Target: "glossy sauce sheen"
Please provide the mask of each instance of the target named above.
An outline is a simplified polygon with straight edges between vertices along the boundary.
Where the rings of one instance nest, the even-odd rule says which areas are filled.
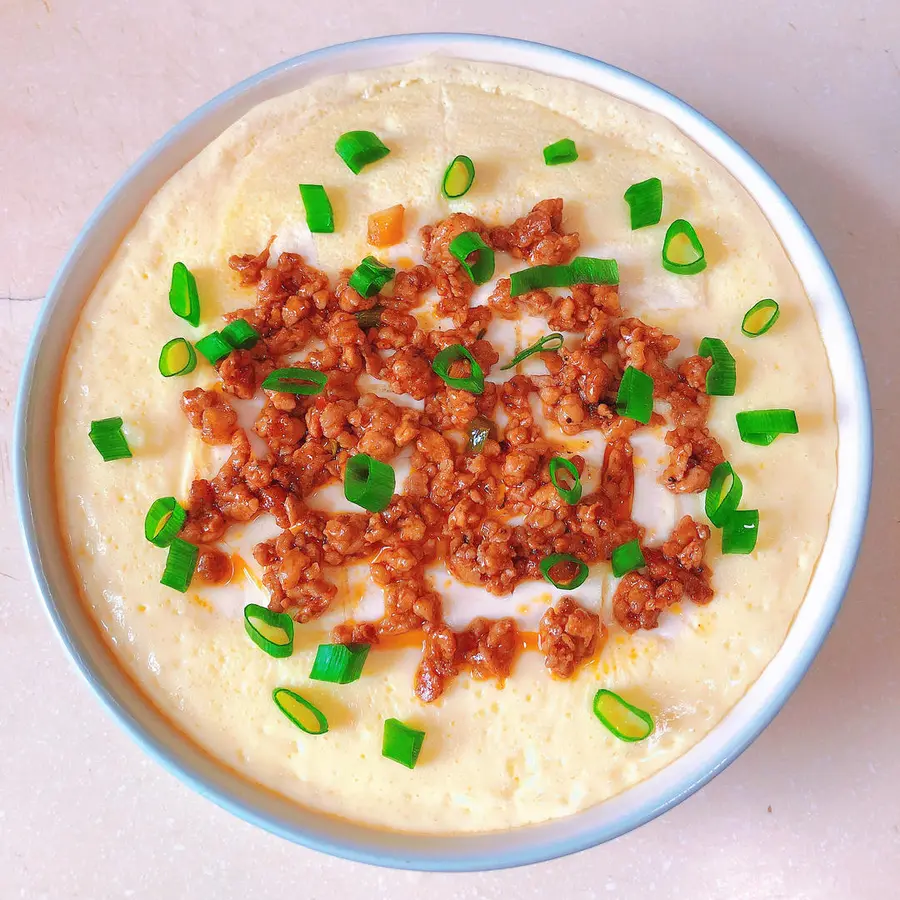
[[[260,106],[222,135],[161,190],[130,232],[85,306],[70,347],[60,395],[57,453],[60,516],[83,595],[123,665],[181,729],[234,769],[308,806],[387,828],[433,832],[489,831],[558,817],[600,802],[671,763],[704,736],[740,698],[778,649],[807,588],[824,540],[835,486],[837,437],[831,377],[810,305],[776,237],[750,198],[722,169],[666,121],[591,88],[516,69],[431,60],[424,64],[330,79]],[[160,346],[179,334],[194,340],[219,325],[221,312],[252,304],[252,290],[239,288],[225,261],[233,253],[256,252],[276,233],[274,251],[295,250],[332,275],[365,257],[368,214],[403,203],[407,243],[376,253],[387,264],[421,256],[416,231],[458,209],[494,224],[512,221],[542,198],[560,196],[566,200],[565,229],[581,232],[581,254],[619,259],[622,307],[683,339],[671,363],[690,355],[705,334],[725,339],[738,361],[738,395],[714,399],[709,424],[744,483],[744,505],[760,509],[761,537],[754,555],[720,557],[718,531],[706,551],[717,597],[704,609],[688,603],[663,615],[658,630],[627,635],[613,625],[601,655],[569,682],[548,678],[539,653],[522,653],[503,688],[462,676],[439,702],[423,706],[411,691],[420,637],[403,638],[391,652],[370,654],[362,679],[340,688],[307,681],[316,646],[335,622],[377,616],[382,598],[360,566],[345,573],[333,611],[310,626],[298,626],[293,657],[276,661],[262,654],[244,634],[241,611],[247,602],[265,603],[249,548],[278,531],[271,519],[259,519],[228,544],[242,559],[229,586],[193,588],[184,596],[158,585],[166,554],[143,540],[143,516],[158,496],[183,496],[194,473],[215,473],[222,456],[200,443],[177,406],[182,390],[211,384],[215,373],[203,363],[186,378],[162,379],[155,368]],[[702,520],[702,495],[674,496],[657,484],[665,451],[659,429],[635,437],[635,518],[658,544],[685,512]],[[521,585],[510,598],[494,597],[439,572],[433,575],[451,625],[459,629],[477,615],[514,615],[525,632],[534,631],[543,608],[561,596],[544,582]],[[600,686],[617,692],[655,716],[657,731],[643,743],[621,744],[591,714],[591,699]],[[665,225],[678,216],[692,221],[705,245],[709,269],[685,278],[665,272],[658,261]],[[796,408],[801,432],[761,449],[739,442],[733,413],[772,405]],[[349,129],[372,129],[392,148],[388,157],[354,177],[332,150],[336,136]],[[655,175],[663,179],[665,200],[662,224],[632,233],[622,195],[630,184]],[[333,725],[324,737],[305,736],[280,714],[269,698],[277,685],[298,690],[321,708]],[[167,298],[171,265],[180,258],[196,274],[202,303],[202,327],[195,331],[170,314]],[[412,772],[380,756],[383,721],[391,716],[428,732],[418,765]],[[121,414],[134,459],[104,464],[86,437],[91,420]],[[310,236],[296,184],[324,183],[335,209],[335,234]],[[493,321],[488,336],[504,359],[546,332],[546,323]],[[474,159],[478,175],[471,191],[451,205],[439,195],[442,173],[458,152]],[[600,564],[574,596],[610,624],[615,578]],[[782,318],[768,335],[752,341],[740,335],[741,315],[759,299],[772,296],[781,302]],[[587,491],[603,460],[604,438],[593,432],[562,440],[588,460]],[[574,139],[581,158],[572,165],[545,167],[541,149],[564,136]],[[348,509],[337,485],[316,495],[320,508]],[[522,265],[499,254],[495,279]],[[472,299],[484,303],[491,283]],[[541,371],[534,359],[523,371]]]

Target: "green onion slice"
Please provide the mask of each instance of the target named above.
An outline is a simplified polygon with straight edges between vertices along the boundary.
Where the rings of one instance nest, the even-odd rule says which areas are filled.
[[[645,425],[649,422],[653,411],[653,378],[644,372],[629,365],[623,374],[617,394],[616,407],[618,415],[638,421]]]
[[[184,594],[190,585],[197,563],[199,552],[198,546],[176,537],[168,544],[168,554],[163,574],[159,582]]]
[[[154,501],[145,518],[145,536],[148,541],[161,548],[168,547],[181,529],[186,519],[186,511],[177,501],[174,497],[164,497]]]
[[[780,308],[778,302],[770,298],[766,298],[753,305],[745,314],[742,321],[741,330],[743,334],[749,337],[756,337],[764,334],[771,329],[780,316]]]
[[[323,644],[318,646],[315,660],[310,675],[310,679],[332,683],[343,684],[354,682],[360,678],[370,648],[369,644]]]
[[[558,141],[544,148],[543,153],[544,161],[547,166],[551,166],[573,162],[578,159],[578,152],[575,144],[573,140],[566,138]]]
[[[488,439],[496,440],[497,431],[496,426],[490,419],[480,415],[474,418],[470,423],[468,427],[468,438],[466,448],[467,452],[472,453],[479,453],[483,452],[484,446]]]
[[[736,364],[734,358],[723,341],[717,338],[704,337],[700,343],[698,351],[700,357],[712,357],[713,363],[706,376],[706,394],[713,396],[734,396],[736,387]]]
[[[611,557],[612,572],[615,577],[619,578],[646,565],[646,561],[641,549],[639,540],[635,539],[618,546],[613,551]]]
[[[196,328],[200,323],[200,302],[195,277],[181,261],[175,263],[173,267],[169,295],[170,309],[179,317],[187,321]]]
[[[432,363],[432,369],[448,386],[468,391],[475,394],[482,394],[484,390],[484,376],[483,371],[471,353],[462,344],[454,344],[439,352]],[[454,377],[449,374],[451,367],[454,363],[464,359],[470,363],[470,375],[462,377]]]
[[[363,168],[381,159],[390,153],[389,149],[372,131],[351,131],[341,135],[336,142],[335,151],[353,173],[358,175]]]
[[[391,466],[366,454],[358,453],[349,459],[345,467],[344,482],[344,495],[348,501],[362,507],[370,512],[380,512],[388,506],[394,493],[396,482],[394,470]]]
[[[272,699],[278,708],[294,725],[307,734],[314,735],[326,734],[328,730],[328,723],[324,714],[315,706],[298,693],[287,688],[280,687],[273,690]],[[310,722],[310,713],[315,723]]]
[[[528,292],[549,287],[568,287],[578,284],[609,284],[614,285],[619,283],[619,270],[616,260],[587,257],[576,257],[567,265],[541,265],[515,272],[510,274],[510,296],[514,298]]]
[[[250,349],[257,343],[260,338],[259,333],[244,319],[238,318],[226,325],[221,331],[221,336],[232,348],[245,350]]]
[[[796,414],[792,409],[768,409],[740,412],[736,414],[736,421],[741,439],[747,443],[762,446],[768,446],[781,434],[797,434],[799,430]]]
[[[125,458],[132,458],[132,453],[122,430],[123,422],[122,417],[112,417],[104,419],[92,421],[89,433],[89,437],[92,443],[101,455],[104,461],[112,461]]]
[[[197,360],[193,346],[185,339],[180,337],[168,341],[161,350],[158,365],[159,372],[165,377],[179,376],[188,374],[195,369]]]
[[[383,305],[378,304],[369,309],[356,311],[354,315],[361,330],[365,330],[375,327],[381,327],[382,324],[381,315],[386,309]]]
[[[231,353],[233,348],[219,331],[212,331],[196,342],[196,349],[214,366]]]
[[[624,194],[624,198],[630,209],[631,230],[635,230],[657,224],[661,218],[663,202],[663,192],[662,183],[659,178],[653,177],[644,181],[631,185]]]
[[[572,461],[563,457],[557,456],[551,459],[549,463],[549,474],[550,480],[560,497],[569,505],[576,505],[582,497],[583,488],[578,470]],[[558,473],[562,467],[572,478],[572,486],[567,488],[560,484]]]
[[[327,375],[321,371],[300,367],[287,367],[274,370],[266,378],[261,385],[263,389],[284,393],[308,396],[318,395],[323,391],[327,381]]]
[[[384,264],[372,256],[367,256],[356,268],[351,275],[349,281],[349,286],[355,290],[362,296],[368,298],[379,292],[395,275],[395,269]]]
[[[738,507],[742,497],[743,489],[742,481],[734,471],[729,462],[724,462],[717,465],[711,473],[710,482],[705,495],[705,512],[710,521],[716,526],[721,528],[727,519]],[[723,489],[726,482],[730,478],[729,490],[723,494]]]
[[[532,345],[515,355],[511,361],[500,369],[503,371],[513,368],[527,358],[536,353],[557,351],[563,346],[564,340],[564,336],[560,333],[552,333],[542,337]]]
[[[294,621],[288,613],[276,612],[258,604],[250,603],[243,609],[245,632],[259,648],[272,657],[277,658],[287,658],[293,654]]]
[[[722,553],[727,554],[749,554],[755,549],[758,537],[759,519],[759,510],[736,510],[725,520],[722,530]]]
[[[414,729],[394,718],[385,719],[383,737],[382,756],[395,761],[411,769],[415,768],[425,737],[424,731]]]
[[[604,726],[618,739],[627,742],[640,742],[652,734],[655,726],[652,716],[644,710],[629,703],[612,691],[601,689],[596,694],[593,701],[593,710],[595,715]]]
[[[495,257],[493,249],[488,246],[477,232],[462,232],[449,243],[449,251],[459,262],[470,278],[477,285],[485,284],[493,275],[495,268]],[[470,263],[468,259],[473,254],[477,254],[474,261]]]
[[[324,188],[321,184],[299,184],[299,190],[305,211],[307,225],[311,233],[334,233],[334,221],[332,205]]]
[[[589,575],[589,566],[577,557],[566,553],[556,553],[546,557],[540,562],[539,567],[544,579],[560,590],[573,590],[582,585]],[[577,573],[568,582],[558,582],[551,574],[551,570],[560,563],[567,563],[577,566]]]
[[[475,165],[468,156],[459,155],[454,158],[445,171],[442,181],[442,195],[448,199],[455,199],[463,196],[470,190],[475,178]]]
[[[677,219],[671,223],[665,235],[662,253],[662,263],[664,268],[673,273],[683,275],[692,275],[703,271],[706,267],[705,252],[693,226],[684,219]],[[694,253],[694,259],[683,262],[679,262],[672,258],[670,251],[670,245],[678,237],[683,235],[687,238]]]

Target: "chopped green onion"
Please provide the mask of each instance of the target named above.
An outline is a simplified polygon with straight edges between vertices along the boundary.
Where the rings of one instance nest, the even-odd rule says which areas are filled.
[[[758,510],[739,510],[732,512],[725,521],[722,527],[722,553],[727,554],[749,554],[754,550],[758,539],[759,517]]]
[[[601,689],[596,694],[593,701],[593,710],[596,717],[616,738],[625,742],[639,742],[650,736],[654,730],[654,722],[652,716],[644,710],[629,703],[612,691]]]
[[[781,434],[797,434],[799,430],[796,414],[792,409],[769,409],[740,412],[736,414],[736,421],[742,441],[759,446],[768,446]]]
[[[445,171],[442,182],[442,195],[448,199],[456,199],[466,194],[473,184],[475,177],[475,165],[469,157],[460,154],[454,158]]]
[[[490,439],[495,440],[497,431],[496,426],[492,421],[483,416],[479,415],[474,418],[469,424],[468,429],[468,439],[466,447],[467,452],[472,453],[481,453],[487,440]]]
[[[477,285],[485,284],[493,275],[495,267],[495,257],[493,249],[489,247],[478,232],[463,232],[454,238],[449,245],[449,251],[459,262],[471,280]],[[477,254],[474,262],[470,263],[468,259],[473,254]]]
[[[184,594],[190,585],[198,561],[199,550],[197,546],[182,539],[176,537],[169,543],[167,559],[160,583]]]
[[[510,296],[514,298],[528,292],[549,287],[568,287],[578,284],[609,284],[614,285],[619,283],[619,272],[616,260],[587,257],[576,257],[567,265],[541,265],[515,272],[510,274]]]
[[[359,680],[369,652],[370,644],[323,644],[318,646],[316,657],[309,677],[313,680],[339,684],[346,684]]]
[[[432,369],[448,386],[468,391],[475,394],[482,394],[484,390],[484,375],[482,369],[469,351],[460,344],[454,344],[439,352],[432,363]],[[470,365],[470,375],[462,377],[455,377],[450,375],[450,369],[455,362],[466,359]]]
[[[192,345],[185,339],[180,337],[168,341],[161,350],[158,365],[159,372],[165,377],[179,376],[188,374],[196,368],[196,354]]]
[[[262,650],[273,658],[287,658],[293,654],[294,621],[288,613],[276,612],[258,604],[250,603],[243,610],[245,631],[252,641]]]
[[[335,145],[335,150],[351,171],[358,175],[363,168],[381,159],[390,153],[389,149],[372,131],[351,131],[340,136]]]
[[[195,278],[188,268],[181,262],[176,262],[173,267],[169,296],[170,309],[179,317],[187,321],[196,328],[200,324],[200,307],[199,296]]]
[[[237,318],[225,326],[221,332],[221,336],[232,348],[245,350],[250,349],[257,343],[260,338],[259,332],[245,320],[241,318]]]
[[[167,547],[177,535],[181,529],[186,519],[186,512],[173,496],[156,499],[151,506],[145,518],[145,536],[148,541],[161,548]]]
[[[500,368],[503,371],[513,368],[527,358],[536,353],[557,351],[563,346],[564,340],[564,336],[560,333],[552,333],[542,337],[532,345],[515,355],[513,359],[506,365]]]
[[[348,501],[362,507],[370,512],[380,512],[388,506],[394,493],[396,482],[394,470],[391,466],[366,454],[358,453],[347,461],[344,477],[344,495]]]
[[[769,297],[758,302],[747,311],[743,318],[741,328],[743,334],[749,337],[761,336],[771,329],[780,316],[780,308],[777,302]],[[767,314],[765,320],[761,321],[763,312]]]
[[[736,364],[734,358],[723,341],[717,338],[704,337],[699,344],[698,356],[712,358],[713,364],[706,375],[706,393],[711,396],[734,396],[736,387]]]
[[[356,311],[354,315],[361,330],[364,330],[375,327],[381,327],[382,324],[381,315],[386,309],[383,305],[378,304],[369,309]]]
[[[560,590],[573,590],[582,585],[589,575],[589,566],[577,557],[566,553],[556,553],[546,557],[539,563],[539,568],[544,578],[555,587]],[[551,570],[561,562],[577,566],[577,573],[568,582],[558,582],[551,574]]]
[[[321,735],[328,732],[328,723],[324,714],[315,706],[298,693],[282,686],[273,690],[272,698],[279,710],[296,726],[302,731],[311,735]],[[312,714],[315,724],[311,725],[308,721],[308,712]],[[307,722],[304,722],[302,717],[307,717]]]
[[[372,256],[367,256],[356,268],[351,275],[349,281],[349,286],[358,292],[361,296],[368,298],[379,292],[395,275],[395,269],[382,263]]]
[[[89,433],[90,440],[105,461],[111,461],[132,457],[132,453],[122,430],[123,420],[119,417],[111,417],[105,419],[92,421]]]
[[[644,567],[646,563],[639,540],[635,539],[618,546],[613,550],[611,557],[612,572],[615,577],[620,578],[632,571]]]
[[[617,395],[616,408],[618,415],[638,421],[645,425],[649,422],[653,411],[653,378],[644,372],[629,365],[625,371],[621,380]]]
[[[662,253],[662,263],[664,268],[675,274],[688,275],[697,274],[706,268],[705,252],[693,226],[684,219],[677,219],[671,223],[665,235]],[[687,238],[696,258],[686,262],[677,262],[670,256],[670,245],[678,237],[683,235]]]
[[[576,505],[582,497],[583,488],[578,470],[574,463],[564,457],[556,456],[549,461],[549,474],[550,480],[560,497],[569,505]],[[565,469],[572,478],[572,486],[567,488],[560,484],[558,473],[560,468]]]
[[[273,370],[262,383],[261,387],[265,390],[308,396],[317,395],[323,391],[327,381],[327,375],[321,371],[300,367],[287,367]]]
[[[661,218],[663,202],[663,190],[661,180],[655,176],[644,181],[633,184],[625,191],[624,198],[630,209],[631,230],[635,230],[657,224]]]
[[[705,495],[705,511],[707,516],[714,525],[721,528],[727,519],[737,508],[742,497],[743,487],[741,480],[728,461],[717,465],[713,470],[710,477],[710,483]],[[731,480],[728,491],[723,495],[723,488],[729,476]]]
[[[575,143],[570,139],[566,138],[549,145],[543,149],[543,155],[546,166],[551,166],[573,162],[578,159],[578,152]]]
[[[395,761],[411,769],[415,768],[425,737],[424,731],[414,729],[394,718],[385,719],[383,737],[382,756]]]
[[[212,331],[196,342],[196,349],[214,366],[231,353],[233,348],[219,331]]]
[[[327,194],[323,186],[319,184],[300,184],[299,189],[305,212],[307,225],[311,233],[334,233],[333,209]]]

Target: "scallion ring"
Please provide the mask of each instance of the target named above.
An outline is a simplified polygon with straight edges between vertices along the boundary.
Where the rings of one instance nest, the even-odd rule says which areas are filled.
[[[305,396],[312,396],[322,393],[327,382],[327,375],[321,371],[300,367],[287,367],[272,371],[262,383],[261,387],[266,390]]]
[[[707,394],[711,396],[734,396],[736,388],[736,365],[735,360],[722,339],[705,337],[701,340],[698,350],[699,356],[713,359],[713,364],[706,374],[705,384]]]
[[[481,415],[477,415],[469,424],[468,429],[468,438],[466,448],[467,452],[472,453],[482,453],[487,440],[496,440],[497,431],[496,426],[492,421]]]
[[[736,414],[736,421],[740,436],[744,442],[760,446],[768,446],[781,434],[797,434],[799,430],[796,414],[792,409],[769,409],[740,412]]]
[[[250,349],[259,341],[260,336],[256,329],[252,326],[243,318],[237,318],[226,325],[220,332],[222,337],[232,348],[245,350]]]
[[[629,573],[645,566],[646,562],[638,539],[634,539],[618,546],[613,551],[611,557],[611,566],[614,577],[620,578]]]
[[[742,481],[733,469],[730,463],[726,461],[717,465],[713,470],[710,477],[710,483],[705,494],[705,512],[712,524],[721,528],[727,519],[739,506],[743,491]],[[730,482],[727,492],[722,492],[726,482],[730,477]]]
[[[199,547],[180,538],[175,537],[168,545],[168,553],[163,574],[159,583],[185,594],[190,585],[196,566],[199,554]]]
[[[380,512],[388,506],[394,493],[396,482],[395,472],[391,466],[366,454],[358,453],[350,458],[346,463],[344,477],[344,495],[348,501],[362,507],[370,512]]]
[[[187,321],[196,328],[200,324],[200,301],[196,281],[194,276],[184,263],[179,261],[174,264],[172,272],[169,295],[170,309],[179,317]]]
[[[415,768],[425,737],[425,732],[413,728],[394,718],[390,718],[384,721],[382,756],[399,763],[410,769]]]
[[[638,421],[645,425],[649,422],[653,412],[653,391],[654,385],[653,378],[641,370],[628,366],[623,374],[617,394],[616,407],[618,415]]]
[[[482,394],[484,390],[484,376],[483,371],[471,353],[462,344],[454,344],[439,352],[432,363],[432,370],[449,386],[457,389],[466,390],[475,394]],[[470,366],[470,375],[459,377],[450,375],[450,371],[453,364],[462,360],[467,360]]]
[[[186,511],[177,501],[174,497],[164,497],[156,500],[152,503],[145,518],[145,538],[155,546],[163,548],[167,547],[178,534],[186,519]]]
[[[683,219],[677,219],[671,223],[665,235],[662,252],[662,263],[664,268],[673,273],[683,275],[692,275],[703,271],[706,267],[705,251],[693,226],[687,221]],[[686,237],[694,254],[694,259],[683,262],[679,262],[672,258],[672,242],[681,236]]]
[[[120,459],[129,458],[133,456],[123,431],[123,421],[121,417],[110,417],[100,420],[92,420],[89,432],[89,438],[102,457],[104,461],[112,461]]]
[[[193,346],[186,339],[179,337],[168,341],[161,350],[158,365],[159,373],[165,377],[179,376],[188,374],[195,369],[197,360]]]
[[[493,276],[495,268],[495,257],[493,249],[489,247],[478,232],[471,231],[458,234],[449,244],[449,251],[458,261],[474,284],[479,285],[486,283]],[[470,257],[476,253],[474,261],[470,262]]]
[[[633,184],[625,191],[624,198],[630,209],[630,219],[631,229],[635,230],[657,224],[661,218],[663,202],[663,192],[662,183],[658,177],[652,177],[644,181]]]
[[[755,337],[763,335],[771,329],[777,321],[780,315],[780,306],[774,299],[767,298],[759,301],[750,308],[745,314],[742,321],[741,330],[743,334],[749,337]]]
[[[380,292],[385,285],[397,274],[395,269],[382,263],[373,256],[366,256],[352,273],[349,279],[349,286],[367,299]]]
[[[361,330],[365,330],[376,327],[381,327],[382,323],[381,316],[385,309],[383,305],[377,304],[369,309],[361,310],[353,313]]]
[[[529,357],[536,353],[557,351],[564,345],[564,336],[560,333],[552,333],[542,337],[532,345],[516,354],[510,362],[506,366],[501,367],[501,371],[511,369]]]
[[[743,510],[739,509],[732,512],[725,521],[722,527],[722,553],[727,554],[750,554],[755,548],[758,540],[759,518],[759,510]]]
[[[288,613],[276,612],[258,604],[250,603],[243,610],[245,631],[255,645],[273,658],[286,658],[292,656],[294,635],[294,621]]]
[[[539,568],[545,580],[552,584],[556,589],[568,591],[576,589],[584,583],[589,573],[589,566],[577,557],[566,553],[555,553],[544,558],[539,564]],[[565,582],[561,582],[552,577],[551,570],[560,564],[569,564],[577,567],[577,573]]]
[[[283,687],[279,687],[273,690],[272,699],[283,715],[302,731],[311,735],[321,735],[327,733],[328,729],[327,718],[318,708],[295,691]],[[315,722],[314,726],[302,719],[311,714]]]
[[[339,684],[346,684],[359,680],[370,649],[370,644],[323,644],[318,646],[315,660],[309,677],[313,680]]]
[[[545,165],[552,166],[574,162],[578,159],[578,153],[577,148],[573,140],[565,138],[543,148],[543,154]]]
[[[475,177],[475,165],[468,156],[458,155],[451,162],[445,171],[442,181],[442,195],[448,199],[456,199],[466,194],[473,184]]]
[[[373,163],[387,156],[390,152],[389,148],[371,131],[358,130],[345,133],[338,138],[335,145],[335,151],[353,173],[358,175],[364,167]]]
[[[308,228],[311,233],[334,233],[334,221],[332,205],[324,187],[320,184],[299,184],[299,190],[303,204]]]
[[[510,274],[510,296],[514,298],[529,292],[550,287],[564,288],[579,284],[605,284],[614,285],[619,283],[619,271],[616,259],[605,259],[589,257],[577,257],[568,264],[562,265],[538,265]]]
[[[582,497],[583,488],[578,470],[574,463],[564,457],[556,456],[551,459],[548,466],[550,480],[560,497],[569,505],[576,505]],[[566,488],[559,482],[559,469],[564,469],[571,477],[573,486]]]
[[[629,703],[616,693],[602,688],[595,695],[593,702],[593,712],[600,722],[617,738],[625,742],[638,742],[646,739],[653,733],[655,725],[652,716],[646,711]]]
[[[211,365],[215,366],[232,352],[233,348],[219,331],[212,331],[196,342],[196,348],[208,361]]]

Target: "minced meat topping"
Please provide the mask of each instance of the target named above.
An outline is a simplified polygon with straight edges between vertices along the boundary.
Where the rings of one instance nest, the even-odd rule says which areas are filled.
[[[709,401],[704,389],[709,360],[694,355],[675,368],[667,362],[679,339],[622,311],[616,286],[578,285],[556,296],[540,289],[512,299],[508,278],[496,281],[486,305],[471,306],[474,286],[448,247],[457,234],[474,230],[493,248],[531,265],[568,263],[578,252],[579,235],[562,230],[563,200],[548,198],[508,226],[490,227],[473,217],[458,212],[421,230],[424,264],[397,273],[390,291],[366,299],[350,287],[348,270],[334,282],[295,253],[271,257],[269,247],[228,260],[243,286],[255,286],[256,304],[225,316],[245,319],[261,336],[252,350],[235,350],[217,364],[219,385],[184,392],[181,409],[205,443],[231,445],[231,454],[214,479],[195,479],[189,493],[183,538],[202,545],[200,576],[213,583],[228,578],[229,560],[212,547],[232,525],[271,513],[282,532],[253,549],[273,610],[286,611],[302,624],[322,616],[337,596],[336,568],[367,561],[372,579],[384,592],[384,614],[373,622],[348,621],[333,629],[333,641],[378,644],[391,635],[420,632],[423,649],[413,688],[422,701],[436,700],[461,671],[503,683],[525,641],[514,618],[475,618],[462,632],[450,629],[429,570],[439,563],[462,581],[506,597],[523,581],[541,579],[540,562],[550,554],[568,553],[589,564],[607,561],[615,548],[628,540],[644,540],[644,529],[631,519],[635,468],[630,436],[644,425],[616,414],[617,388],[627,365],[643,370],[654,378],[654,394],[668,414],[654,413],[649,426],[666,425],[670,456],[661,481],[673,493],[703,491],[724,452],[706,425]],[[647,566],[620,579],[611,605],[615,623],[628,632],[656,627],[663,610],[684,599],[705,605],[713,596],[704,553],[710,529],[685,516],[662,546],[642,546]],[[502,383],[487,382],[481,395],[450,387],[431,370],[435,354],[454,343],[465,346],[488,377],[501,360],[485,334],[493,316],[516,318],[523,313],[545,317],[550,329],[569,332],[570,341],[557,352],[540,354],[546,375],[510,374]],[[412,455],[411,474],[382,512],[330,513],[308,507],[306,498],[327,483],[342,479],[348,458],[360,452],[389,464],[404,449]],[[536,643],[552,675],[567,679],[602,650],[608,626],[574,596],[564,596],[545,611]],[[565,456],[583,473],[586,461],[544,432],[536,408],[566,436],[599,428],[608,440],[597,488],[572,506],[562,499],[549,480],[548,463],[555,456]],[[323,393],[307,396],[261,390],[267,373],[290,364],[327,373]],[[245,400],[266,394],[253,428],[268,450],[264,456],[255,455],[230,398]],[[427,329],[414,315],[430,290],[437,291],[439,314],[452,320],[453,329]],[[366,392],[358,382],[361,375],[381,380],[392,392],[423,402],[421,411]]]

